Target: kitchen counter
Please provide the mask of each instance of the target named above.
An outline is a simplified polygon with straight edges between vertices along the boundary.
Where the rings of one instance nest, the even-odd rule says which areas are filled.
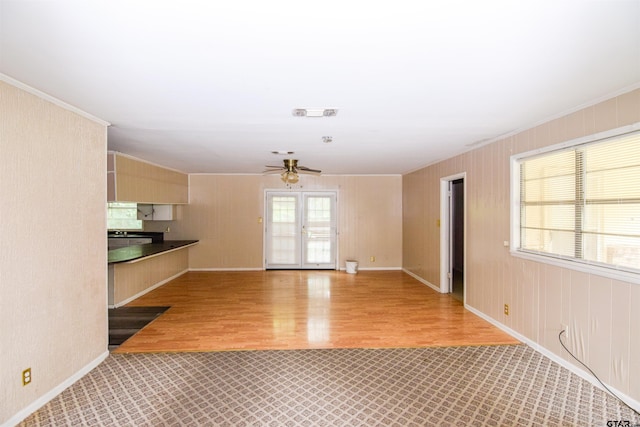
[[[119,232],[109,231],[108,234],[108,238],[111,239],[116,238],[120,239],[137,238],[151,238],[153,243],[161,243],[164,239],[164,232],[138,232],[134,231],[130,232]]]
[[[188,247],[197,244],[199,240],[167,240],[167,241],[130,246],[111,250],[108,251],[108,264],[114,264],[119,263],[132,262],[171,251]]]

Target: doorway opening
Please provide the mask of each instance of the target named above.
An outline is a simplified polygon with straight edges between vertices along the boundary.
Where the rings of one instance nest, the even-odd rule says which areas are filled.
[[[465,203],[465,173],[441,179],[441,254],[441,282],[440,291],[444,293],[451,293],[453,297],[463,302],[465,301],[465,279],[464,275],[465,267],[465,226],[466,222]]]
[[[266,219],[265,230],[265,269],[336,269],[337,247],[336,192],[324,192],[266,191],[265,214]]]

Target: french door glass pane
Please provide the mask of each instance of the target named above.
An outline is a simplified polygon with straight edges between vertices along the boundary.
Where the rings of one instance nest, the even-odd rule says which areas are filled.
[[[272,199],[272,224],[271,247],[271,262],[274,264],[294,264],[298,263],[298,258],[299,248],[298,243],[299,239],[298,235],[297,212],[297,198],[288,196],[274,196]]]
[[[332,262],[331,221],[331,198],[327,196],[307,196],[305,210],[306,219],[305,223],[306,239],[305,246],[306,257],[305,262],[308,264],[322,264]]]

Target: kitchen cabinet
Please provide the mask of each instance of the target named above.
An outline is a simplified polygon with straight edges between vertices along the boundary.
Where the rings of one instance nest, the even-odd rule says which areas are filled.
[[[176,207],[172,205],[144,204],[138,204],[138,211],[137,220],[151,220],[156,221],[165,220],[174,220],[176,215],[175,216]]]
[[[115,152],[109,152],[107,158],[107,191],[108,201],[127,202],[134,202],[148,204],[170,205],[188,203],[188,175],[184,173],[159,166]]]
[[[153,220],[173,220],[175,217],[175,211],[176,207],[173,205],[154,205]]]

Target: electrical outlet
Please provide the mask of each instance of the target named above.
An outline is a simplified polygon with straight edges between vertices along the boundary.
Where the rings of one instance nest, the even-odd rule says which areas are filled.
[[[561,324],[560,327],[561,327],[561,331],[565,331],[564,332],[565,337],[568,337],[569,333],[569,326],[566,324]]]
[[[505,315],[509,315],[509,306],[508,304],[504,304],[504,313]]]
[[[371,256],[370,258],[370,262],[375,262],[375,256]]]
[[[31,383],[32,377],[31,372],[31,368],[28,368],[22,371],[22,382],[23,386],[25,386]]]

